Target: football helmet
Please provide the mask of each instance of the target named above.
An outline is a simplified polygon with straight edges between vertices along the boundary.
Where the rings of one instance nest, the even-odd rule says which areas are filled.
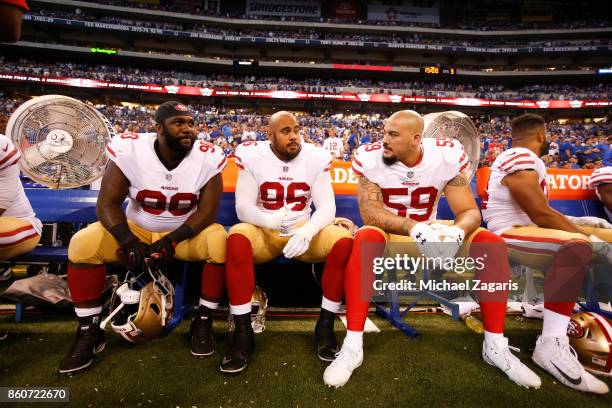
[[[582,364],[584,368],[594,374],[609,376],[612,374],[612,357],[610,354],[612,346],[612,326],[609,320],[599,314],[588,312],[582,312],[576,314],[572,317],[568,326],[567,333],[570,344],[576,352],[579,360]]]
[[[100,325],[103,330],[109,321],[113,330],[131,343],[136,343],[160,337],[165,326],[171,320],[173,312],[173,306],[174,288],[168,279],[161,273],[156,274],[150,273],[154,280],[144,284],[141,280],[134,278],[128,280],[116,289],[111,302],[111,313]]]
[[[268,299],[264,291],[258,286],[256,286],[252,294],[251,303],[251,325],[255,333],[262,333],[265,329],[265,318],[268,306]],[[231,312],[228,319],[229,325],[229,331],[234,331],[235,326]]]

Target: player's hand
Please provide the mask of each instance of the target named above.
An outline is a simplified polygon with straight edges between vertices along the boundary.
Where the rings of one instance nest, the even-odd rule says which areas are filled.
[[[598,237],[594,235],[590,235],[589,238],[591,242],[592,248],[594,253],[606,259],[608,263],[612,263],[612,245],[609,243],[602,240]]]
[[[438,258],[443,255],[440,244],[442,241],[441,234],[429,225],[423,222],[419,222],[413,226],[410,232],[410,236],[415,242],[420,252],[428,258]]]
[[[165,270],[169,265],[172,261],[175,251],[176,245],[169,236],[164,236],[164,237],[155,242],[150,246],[151,254],[149,261],[149,265],[152,270],[160,269]]]
[[[151,246],[145,243],[136,238],[134,238],[121,246],[120,250],[125,256],[127,260],[127,266],[132,272],[138,274],[142,272],[148,271],[147,263],[151,253]]]
[[[588,216],[582,217],[565,216],[569,221],[574,224],[597,228],[612,229],[612,224],[605,220],[601,218]]]
[[[291,237],[283,249],[283,253],[286,258],[292,258],[297,257],[303,254],[308,250],[310,243],[316,232],[309,224],[304,224],[303,226],[294,229],[286,233],[281,233],[280,237]]]
[[[446,225],[438,223],[431,224],[432,229],[433,229],[439,233],[443,243],[440,246],[441,257],[445,259],[455,257],[455,256],[463,242],[465,238],[465,231],[459,227],[452,225]]]
[[[293,226],[303,217],[303,212],[299,211],[294,211],[287,206],[283,206],[283,207],[271,214],[272,220],[272,229],[281,231],[281,233],[286,233],[293,228]]]

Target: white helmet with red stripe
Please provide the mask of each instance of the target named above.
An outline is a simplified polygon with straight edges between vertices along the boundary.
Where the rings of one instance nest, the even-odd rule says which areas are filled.
[[[588,312],[582,312],[576,314],[572,317],[568,326],[567,332],[571,345],[575,350],[582,365],[589,371],[595,374],[610,376],[612,373],[612,326],[607,318],[596,313]]]

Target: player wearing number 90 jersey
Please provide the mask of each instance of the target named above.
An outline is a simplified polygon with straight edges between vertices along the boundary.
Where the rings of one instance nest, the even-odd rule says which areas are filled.
[[[353,161],[353,169],[359,178],[358,203],[365,226],[355,233],[352,252],[347,265],[345,286],[347,310],[347,334],[338,357],[325,369],[324,382],[329,386],[341,387],[348,381],[353,371],[361,365],[363,360],[363,332],[373,289],[375,259],[385,256],[408,255],[446,262],[448,258],[468,256],[482,261],[482,267],[476,269],[477,281],[493,284],[508,282],[509,268],[506,248],[502,239],[480,227],[481,220],[479,211],[464,173],[469,168],[469,161],[459,141],[450,139],[423,139],[424,119],[415,111],[398,111],[385,122],[384,136],[381,142],[360,147]],[[485,361],[502,369],[514,381],[526,386],[540,386],[539,378],[510,353],[503,331],[508,290],[501,287],[494,293],[478,290],[485,331],[485,341],[482,354]],[[455,217],[455,222],[435,223],[438,201],[443,192]],[[387,246],[390,242],[404,245]]]
[[[75,234],[69,244],[68,284],[79,321],[76,339],[71,349],[60,365],[60,373],[75,373],[91,365],[94,354],[104,347],[104,332],[98,326],[107,263],[125,263],[134,275],[147,274],[149,268],[165,272],[174,258],[186,261],[206,261],[202,274],[201,299],[191,326],[191,353],[196,356],[210,355],[213,351],[212,314],[223,294],[224,267],[227,235],[223,227],[214,222],[222,193],[222,173],[227,159],[221,150],[209,143],[196,140],[194,114],[184,105],[177,102],[165,102],[156,111],[156,134],[138,134],[128,133],[117,136],[106,148],[110,161],[105,171],[95,213],[100,220]],[[127,197],[128,203],[127,211],[123,211],[122,204]]]
[[[139,227],[152,232],[172,231],[184,223],[195,210],[201,190],[209,180],[225,168],[226,159],[222,149],[204,141],[196,141],[191,151],[176,168],[169,170],[157,159],[154,144],[156,140],[156,134],[152,133],[138,134],[124,133],[115,138],[107,147],[108,156],[117,166],[129,181],[128,205],[126,211],[127,218]]]
[[[228,352],[221,362],[220,370],[225,373],[235,373],[243,371],[254,348],[254,337],[251,325],[251,295],[254,288],[254,264],[269,261],[283,254],[287,257],[309,262],[325,262],[322,280],[323,299],[320,318],[315,329],[318,358],[328,361],[334,358],[337,350],[337,344],[333,331],[334,321],[343,296],[344,269],[352,246],[352,235],[348,230],[332,224],[335,216],[335,201],[330,177],[331,155],[325,149],[301,142],[297,121],[291,113],[281,111],[270,117],[269,142],[246,142],[239,146],[236,152],[236,163],[240,171],[236,188],[236,211],[241,223],[230,228],[227,246],[227,285],[231,310],[236,326],[233,342]],[[315,204],[316,210],[311,215],[311,202]]]

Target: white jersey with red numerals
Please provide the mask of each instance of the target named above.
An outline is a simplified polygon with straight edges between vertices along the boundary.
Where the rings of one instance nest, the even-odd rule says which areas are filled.
[[[40,235],[42,231],[42,224],[35,216],[35,214],[27,198],[19,177],[16,177],[13,181],[17,186],[17,193],[8,208],[7,207],[1,216],[12,217],[25,220],[31,223],[34,230]],[[20,153],[9,138],[0,133],[0,172],[7,170],[13,166],[19,166]]]
[[[337,137],[330,137],[325,139],[323,143],[323,147],[331,153],[333,157],[338,158],[342,158],[344,148],[343,147],[343,142],[341,138]]]
[[[508,188],[502,184],[502,178],[521,170],[532,170],[537,172],[539,185],[548,199],[548,191],[546,179],[547,174],[544,162],[534,153],[529,149],[518,147],[507,150],[498,156],[491,166],[491,171],[485,194],[481,206],[484,221],[487,223],[487,228],[496,234],[500,234],[516,225],[524,226],[534,224],[530,218],[514,200]]]
[[[312,197],[311,190],[318,176],[331,169],[331,154],[323,148],[307,143],[302,143],[300,152],[295,158],[287,162],[281,160],[272,152],[269,141],[262,142],[245,142],[238,146],[235,153],[237,167],[242,171],[247,171],[253,176],[259,187],[259,193],[256,204],[263,212],[272,213],[286,205],[290,210],[303,212],[302,220],[310,219]]]
[[[385,164],[383,160],[383,146],[381,142],[360,146],[352,162],[353,170],[358,176],[364,176],[380,187],[386,209],[397,215],[408,217],[416,221],[424,222],[436,220],[438,202],[443,190],[449,181],[467,170],[469,166],[469,160],[460,142],[452,139],[429,139],[422,139],[422,156],[418,163],[413,166],[409,167],[398,161],[390,166]]]
[[[589,187],[594,189],[597,196],[600,201],[602,200],[597,188],[599,186],[605,184],[612,183],[612,166],[608,166],[597,169],[591,175],[589,183]],[[612,221],[612,211],[611,211],[604,207],[608,219]]]
[[[115,137],[107,147],[107,152],[111,160],[119,167],[130,183],[128,197],[129,201],[126,213],[128,219],[146,230],[154,232],[172,231],[185,222],[188,217],[195,211],[201,190],[211,178],[222,171],[226,164],[226,157],[220,148],[205,141],[195,141],[191,150],[176,168],[169,170],[163,165],[154,149],[156,134],[152,133],[139,134],[125,133]]]

